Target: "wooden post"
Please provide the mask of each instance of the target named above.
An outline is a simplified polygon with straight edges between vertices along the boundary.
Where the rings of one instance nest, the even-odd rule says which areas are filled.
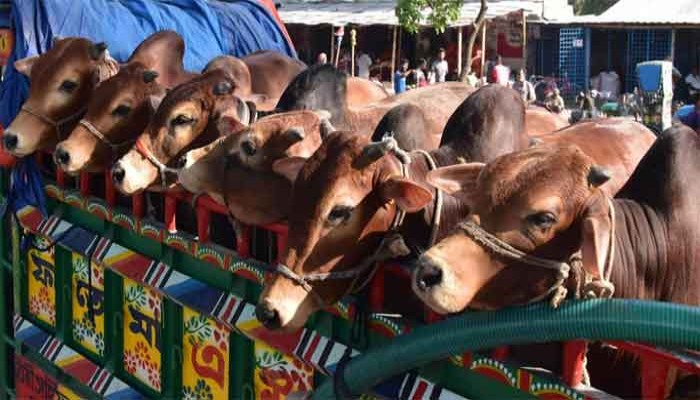
[[[463,27],[459,25],[458,30],[458,42],[457,67],[458,75],[461,76],[462,72],[462,59],[463,37]],[[470,66],[467,66],[468,70]]]
[[[393,88],[395,79],[394,76],[394,72],[396,68],[396,58],[397,36],[397,28],[395,25],[393,28],[392,53],[392,60],[390,74],[391,78],[392,90]]]
[[[522,26],[523,32],[522,30],[523,37],[522,41],[523,45],[523,68],[527,70],[527,55],[528,51],[527,46],[527,29],[526,14],[524,10],[521,10],[522,14]]]
[[[485,68],[485,64],[487,55],[486,48],[486,34],[488,22],[488,20],[485,20],[482,27],[482,44],[481,65],[481,78],[483,78],[484,77],[486,73]]]
[[[331,42],[331,48],[329,56],[330,57],[328,61],[331,65],[334,65],[333,59],[334,61],[335,47],[335,43],[334,26],[332,25],[330,26],[330,30],[331,36],[330,34]]]
[[[351,76],[355,77],[355,50],[357,42],[356,40],[357,30],[353,28],[350,33],[351,39]]]

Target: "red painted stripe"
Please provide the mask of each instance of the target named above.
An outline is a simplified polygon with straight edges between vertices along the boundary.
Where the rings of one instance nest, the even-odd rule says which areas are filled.
[[[319,334],[313,333],[312,333],[314,336],[307,348],[306,352],[304,354],[303,359],[309,361],[311,360],[320,341],[321,337]]]
[[[106,381],[109,375],[109,373],[105,370],[100,370],[101,371],[98,371],[99,375],[97,381],[93,384],[92,388],[96,390],[97,392],[101,392],[102,391],[102,387]]]
[[[63,371],[72,376],[78,380],[85,385],[89,385],[91,379],[98,370],[98,366],[86,359],[82,358],[73,363],[62,367]]]
[[[156,265],[158,269],[156,273],[152,279],[151,278],[150,282],[145,282],[153,286],[157,286],[164,273],[166,269],[165,265],[160,263]]]
[[[424,380],[420,380],[411,398],[414,400],[419,400],[423,399],[423,397],[427,389],[428,389],[428,385]]]
[[[53,355],[52,353],[54,352],[59,343],[58,341],[53,338],[49,338],[49,345],[45,350],[43,353],[44,357],[51,360]]]
[[[228,303],[220,319],[226,321],[228,321],[235,308],[237,302],[235,298],[233,296],[229,296],[229,299],[227,299]]]

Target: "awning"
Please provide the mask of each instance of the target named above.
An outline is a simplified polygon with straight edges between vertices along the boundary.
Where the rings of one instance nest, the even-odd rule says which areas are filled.
[[[350,24],[359,25],[398,25],[398,20],[395,14],[396,1],[371,2],[323,2],[283,2],[279,10],[280,15],[285,24],[320,25],[327,24],[341,26]],[[504,16],[512,12],[523,10],[529,21],[542,21],[549,18],[565,18],[573,15],[572,9],[565,0],[532,0],[528,1],[506,0],[488,0],[487,19]],[[458,20],[451,24],[452,27],[471,25],[478,15],[480,8],[480,0],[465,0]]]
[[[656,0],[652,1],[630,0],[621,0],[609,9],[600,15],[586,15],[569,18],[563,18],[550,21],[556,24],[608,25],[700,25],[700,0]]]

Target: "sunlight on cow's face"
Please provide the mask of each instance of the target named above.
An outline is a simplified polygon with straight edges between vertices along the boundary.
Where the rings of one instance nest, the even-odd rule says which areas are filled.
[[[439,188],[456,196],[469,205],[472,212],[471,221],[510,245],[524,252],[556,260],[567,260],[581,242],[579,224],[575,223],[581,216],[592,193],[586,176],[592,161],[575,147],[555,148],[543,147],[502,156],[489,165],[460,165],[439,169],[429,175],[429,181]],[[420,257],[412,279],[414,292],[432,309],[442,314],[459,312],[468,307],[490,309],[524,303],[549,289],[554,281],[552,271],[506,260],[487,251],[461,229],[456,229],[454,233],[443,239]]]
[[[40,56],[19,60],[15,64],[17,69],[30,78],[29,96],[24,105],[32,111],[21,111],[5,132],[3,142],[5,149],[17,156],[25,156],[38,150],[52,147],[59,139],[59,128],[65,129],[65,124],[78,122],[80,112],[86,105],[94,86],[102,79],[116,72],[116,63],[106,54],[106,48],[102,44],[98,46],[85,39],[72,39],[58,40],[52,49]],[[52,120],[60,126],[53,124],[47,120]],[[67,118],[71,120],[60,123]]]

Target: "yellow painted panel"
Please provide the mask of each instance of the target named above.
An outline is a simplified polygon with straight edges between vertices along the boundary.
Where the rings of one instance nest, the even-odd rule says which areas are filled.
[[[52,246],[48,251],[42,252],[35,248],[31,248],[27,254],[28,280],[28,301],[29,313],[51,326],[55,326],[56,310],[55,275],[54,248]],[[50,243],[45,239],[36,235],[34,239],[37,246],[43,248]]]
[[[69,388],[63,385],[59,385],[55,395],[53,399],[56,400],[80,400],[83,398],[82,397],[78,395]]]
[[[72,277],[72,327],[74,340],[87,349],[100,356],[104,355],[104,279],[103,268],[82,255],[74,252],[72,256],[72,264],[73,268]]]
[[[310,391],[313,387],[313,369],[292,357],[282,353],[269,346],[263,342],[255,341],[255,371],[254,376],[255,394],[256,399],[265,400],[285,400],[290,393]]]
[[[213,319],[201,314],[194,310],[184,307],[183,312],[184,329],[183,344],[183,369],[182,373],[183,387],[182,399],[227,399],[229,386],[229,340],[230,332],[224,326]]]
[[[124,350],[123,359],[125,371],[156,391],[161,391],[161,358],[162,320],[161,316],[162,304],[161,298],[153,291],[125,277],[124,282]]]

